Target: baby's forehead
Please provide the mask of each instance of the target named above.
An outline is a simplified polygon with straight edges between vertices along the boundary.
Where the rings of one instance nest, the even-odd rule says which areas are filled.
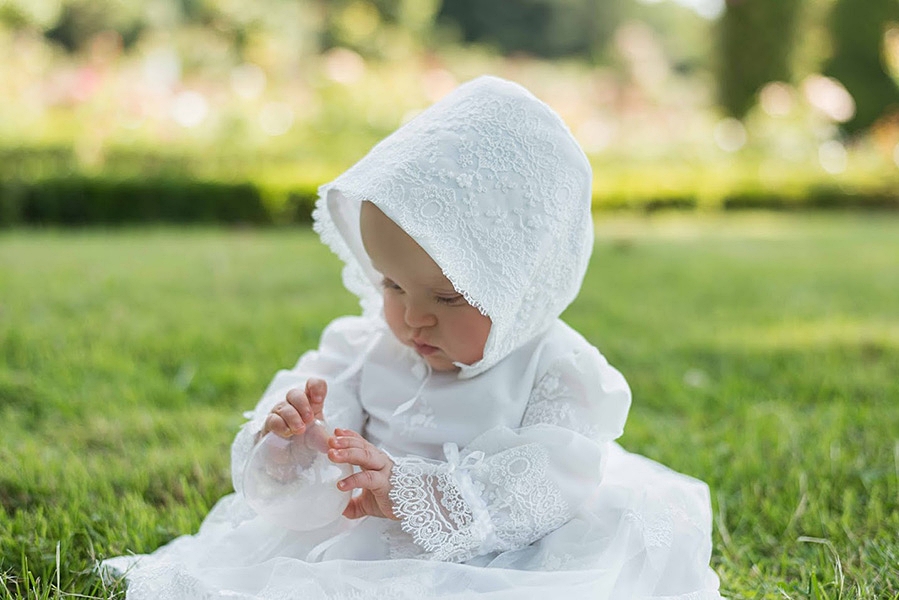
[[[427,288],[445,291],[454,291],[455,287],[439,265],[417,241],[373,203],[365,201],[360,210],[360,232],[364,249],[367,254],[373,268],[381,274],[403,287]]]
[[[405,264],[405,268],[398,272],[390,272],[390,269],[386,269],[385,272],[378,269],[378,265],[373,265],[382,275],[406,286],[415,286],[421,288],[427,288],[444,291],[454,291],[455,287],[436,263],[422,263],[410,266]]]
[[[455,287],[442,271],[440,271],[432,276],[422,280],[423,285],[437,289],[445,289],[454,290]]]

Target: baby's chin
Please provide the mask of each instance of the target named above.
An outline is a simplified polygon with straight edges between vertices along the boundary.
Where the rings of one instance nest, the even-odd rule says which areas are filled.
[[[435,372],[456,372],[460,370],[451,360],[443,356],[432,356],[423,357],[426,362]]]
[[[414,343],[408,344],[429,366],[434,372],[459,372],[460,368],[456,363],[470,365],[480,359],[480,355],[476,360],[468,362],[452,358],[440,347],[432,347],[426,351],[422,351],[416,348]]]
[[[439,372],[458,372],[461,370],[458,364],[467,365],[473,364],[481,360],[481,354],[474,360],[465,360],[453,359],[446,355],[442,350],[431,355],[422,357],[429,365],[432,370]]]

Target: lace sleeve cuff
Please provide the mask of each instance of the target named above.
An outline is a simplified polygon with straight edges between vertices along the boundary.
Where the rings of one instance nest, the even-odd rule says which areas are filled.
[[[479,555],[491,545],[490,540],[495,538],[487,510],[474,491],[471,480],[464,471],[452,463],[437,463],[415,458],[398,458],[395,462],[391,476],[391,488],[390,496],[396,516],[400,518],[403,530],[412,536],[415,543],[428,553],[428,558],[445,561],[460,562]]]

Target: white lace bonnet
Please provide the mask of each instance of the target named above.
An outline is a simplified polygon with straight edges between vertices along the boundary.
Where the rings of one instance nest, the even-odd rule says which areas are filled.
[[[335,180],[320,187],[313,219],[320,237],[345,263],[343,278],[346,288],[359,296],[365,314],[381,314],[380,277],[372,267],[362,245],[359,227],[360,202],[370,200],[415,240],[441,268],[456,290],[493,321],[482,359],[471,365],[459,364],[461,377],[470,377],[489,369],[513,350],[548,328],[578,294],[593,246],[591,207],[592,173],[588,160],[562,120],[554,111],[518,84],[486,75],[462,85],[376,145],[366,156]]]

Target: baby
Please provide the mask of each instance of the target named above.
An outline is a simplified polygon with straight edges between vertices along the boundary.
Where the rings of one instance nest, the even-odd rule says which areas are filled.
[[[621,449],[613,440],[621,435],[631,399],[626,381],[591,344],[558,318],[580,289],[592,249],[591,168],[580,148],[556,113],[518,85],[484,76],[462,86],[392,134],[337,180],[321,187],[314,228],[344,262],[344,285],[360,297],[363,315],[336,319],[324,331],[318,349],[304,354],[293,369],[278,372],[231,447],[235,493],[220,500],[196,535],[179,538],[149,556],[119,557],[104,563],[110,570],[127,571],[130,598],[524,598],[719,598],[717,578],[709,567],[712,522],[706,485]],[[328,442],[328,459],[357,468],[337,486],[355,493],[339,521],[309,532],[287,531],[254,514],[243,499],[241,476],[252,448],[268,431],[285,438],[303,432],[317,417],[337,426]]]
[[[360,213],[360,229],[363,246],[373,266],[382,276],[384,319],[394,338],[417,352],[431,369],[442,372],[459,371],[455,363],[472,364],[482,358],[491,323],[489,318],[471,305],[458,293],[439,267],[418,244],[373,204],[364,201]],[[344,514],[348,518],[374,516],[396,519],[390,494],[390,475],[394,464],[391,458],[357,432],[338,429],[329,441],[329,458],[336,463],[347,463],[358,467],[362,470],[337,483],[341,490],[362,489],[362,494],[352,499]],[[307,424],[324,417],[322,410],[327,388],[325,380],[310,378],[303,389],[295,388],[287,393],[284,401],[277,404],[268,416],[261,434],[271,431],[284,438],[303,432]]]

